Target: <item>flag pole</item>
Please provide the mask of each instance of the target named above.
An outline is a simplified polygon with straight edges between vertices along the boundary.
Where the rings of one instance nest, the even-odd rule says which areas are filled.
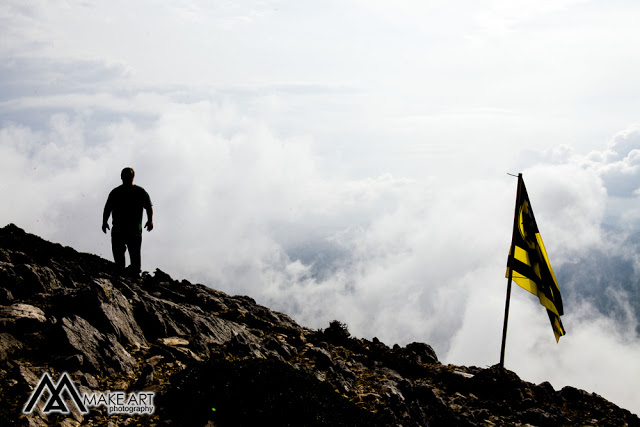
[[[510,248],[507,266],[509,269],[506,298],[505,305],[505,311],[504,318],[502,339],[500,359],[500,368],[504,370],[504,362],[507,332],[510,301],[511,290],[512,286],[512,268],[509,268],[513,255],[515,244],[515,235],[518,219],[518,211],[520,199],[522,176],[521,172],[518,175],[518,183],[514,217],[514,223],[511,246]]]

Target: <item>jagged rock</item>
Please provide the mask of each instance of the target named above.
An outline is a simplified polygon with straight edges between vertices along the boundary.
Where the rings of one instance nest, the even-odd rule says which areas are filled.
[[[103,334],[84,319],[75,315],[63,318],[61,327],[62,331],[62,341],[67,344],[69,351],[82,355],[82,366],[91,370],[97,373],[105,373],[111,375],[116,373],[131,374],[136,364],[135,360],[117,340],[115,336],[111,333]]]
[[[39,381],[38,376],[29,368],[25,366],[20,363],[19,362],[16,366],[14,371],[18,378],[22,379],[23,381],[22,383],[27,385],[31,387],[35,387]]]
[[[479,397],[496,401],[516,401],[520,402],[524,400],[524,396],[523,389],[524,383],[516,374],[511,371],[500,368],[497,364],[489,369],[484,370],[469,379],[472,392]]]
[[[260,344],[258,339],[248,334],[242,333],[235,333],[224,348],[227,352],[238,355],[242,357],[261,358],[265,358],[265,355]]]
[[[99,386],[99,384],[97,380],[94,376],[89,373],[79,371],[75,373],[75,377],[77,378],[81,385],[82,385],[92,390],[97,390]]]
[[[439,363],[436,353],[430,345],[423,343],[414,342],[407,345],[404,352],[408,357],[413,358],[416,362],[421,363]]]
[[[143,390],[149,387],[154,383],[155,379],[155,372],[154,368],[152,364],[147,363],[144,366],[139,376],[131,390],[136,391]]]
[[[375,337],[371,341],[352,337],[343,323],[333,320],[327,329],[316,331],[301,327],[287,315],[270,310],[247,296],[233,296],[185,280],[177,281],[159,269],[138,279],[121,275],[110,261],[42,240],[12,225],[0,229],[0,385],[0,425],[65,426],[253,425],[267,421],[276,424],[315,425],[473,426],[480,425],[583,425],[640,426],[638,417],[597,395],[570,387],[555,391],[549,382],[536,385],[521,380],[515,373],[494,366],[488,369],[442,365],[430,345],[419,342],[390,348]],[[110,416],[105,408],[93,408],[86,417],[72,407],[72,414],[44,414],[40,404],[32,414],[22,415],[22,409],[44,371],[57,378],[61,372],[69,372],[81,393],[115,390],[154,390],[158,402],[155,415]]]
[[[543,427],[550,426],[556,426],[565,424],[564,422],[560,422],[555,416],[539,408],[531,408],[521,413],[520,419],[524,422],[533,425]]]
[[[165,338],[159,338],[157,341],[161,344],[168,346],[187,346],[189,345],[189,341],[183,338],[179,337],[169,337]]]
[[[4,360],[10,357],[10,356],[23,348],[23,344],[11,335],[7,333],[0,333],[0,360]]]
[[[289,360],[293,357],[298,353],[296,348],[290,345],[286,342],[286,338],[279,339],[272,336],[270,336],[263,340],[263,346],[267,349],[276,352],[279,356],[285,360]]]
[[[189,337],[195,353],[201,353],[207,358],[210,345],[223,345],[229,342],[234,335],[243,333],[242,326],[205,313],[200,307],[176,303],[152,296],[147,294],[145,299],[140,295],[136,297],[135,302],[134,315],[138,322],[139,326],[147,338],[155,339],[174,336]]]
[[[335,361],[334,369],[335,367],[335,369],[338,373],[347,379],[351,381],[355,380],[358,376],[350,369],[349,368],[347,364],[344,360],[339,359]]]
[[[127,346],[141,347],[148,344],[143,333],[133,315],[133,309],[128,299],[109,280],[101,278],[90,281],[76,289],[71,295],[64,297],[69,302],[65,305],[63,313],[76,313],[80,315],[103,332],[114,334],[118,341]]]
[[[32,305],[20,303],[16,303],[10,306],[0,306],[0,325],[4,328],[9,328],[19,326],[23,327],[30,323],[43,323],[47,320],[43,311],[39,308]]]
[[[307,349],[306,353],[310,358],[314,360],[319,369],[327,369],[333,366],[334,363],[330,354],[328,351],[322,348],[312,346]]]

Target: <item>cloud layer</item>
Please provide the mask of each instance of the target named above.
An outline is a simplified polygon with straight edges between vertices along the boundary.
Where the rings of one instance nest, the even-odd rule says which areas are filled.
[[[325,174],[311,139],[302,137],[282,138],[260,121],[243,115],[232,106],[205,101],[183,104],[164,96],[141,94],[128,98],[110,97],[109,104],[147,113],[148,121],[137,123],[125,118],[96,125],[96,113],[52,112],[44,128],[36,129],[14,123],[0,129],[1,166],[10,179],[3,184],[1,198],[11,201],[0,210],[0,222],[14,222],[32,232],[110,258],[109,238],[100,232],[101,210],[109,190],[118,184],[119,169],[128,164],[136,169],[136,183],[148,189],[154,203],[156,229],[144,235],[143,269],[160,268],[177,277],[198,281],[228,292],[252,295],[260,302],[288,313],[304,325],[320,328],[335,318],[345,322],[356,336],[377,337],[390,344],[420,341],[431,343],[445,362],[486,365],[498,362],[505,287],[504,271],[510,236],[516,179],[506,176],[452,184],[440,178],[408,179],[387,174],[361,180]],[[574,280],[589,252],[634,261],[619,243],[622,235],[601,229],[609,192],[616,190],[615,182],[604,179],[616,165],[623,170],[635,144],[620,145],[618,134],[603,152],[565,158],[564,163],[541,163],[524,171],[536,215],[554,266],[568,282],[564,287],[567,336],[556,346],[542,308],[527,293],[516,288],[511,313],[507,365],[531,381],[550,380],[556,387],[569,384],[596,391],[633,410],[638,395],[618,386],[625,378],[640,375],[631,361],[638,357],[637,314],[624,297],[631,287],[611,287],[606,277],[597,280],[584,273]],[[594,369],[598,362],[612,354],[630,366]],[[610,311],[592,303],[607,294]],[[583,299],[584,281],[594,284]],[[600,266],[605,261],[594,257],[590,261]],[[622,309],[626,316],[613,316]]]

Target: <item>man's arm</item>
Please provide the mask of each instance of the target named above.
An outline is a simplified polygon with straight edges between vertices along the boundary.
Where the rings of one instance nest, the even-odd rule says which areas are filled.
[[[105,205],[103,212],[102,230],[106,235],[106,231],[110,228],[108,224],[108,220],[111,213],[111,206],[110,199],[109,197]]]
[[[145,208],[147,216],[147,221],[145,225],[145,229],[146,227],[150,232],[153,228],[153,209],[151,205]]]

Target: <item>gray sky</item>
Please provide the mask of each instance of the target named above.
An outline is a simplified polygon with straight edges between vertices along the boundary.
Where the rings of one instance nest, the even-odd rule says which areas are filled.
[[[639,6],[635,2],[547,1],[232,1],[143,1],[49,2],[6,0],[0,6],[0,197],[0,224],[14,223],[45,238],[110,258],[110,242],[100,231],[101,213],[108,192],[119,183],[119,171],[126,165],[136,169],[136,183],[148,189],[154,204],[156,229],[144,235],[143,268],[202,283],[233,294],[246,294],[312,328],[326,327],[333,318],[346,322],[354,336],[377,337],[389,344],[420,341],[432,344],[443,362],[483,366],[498,363],[506,281],[504,273],[511,232],[517,180],[506,174],[522,172],[553,267],[561,274],[568,335],[556,344],[544,310],[529,293],[514,287],[506,364],[526,381],[549,381],[557,388],[569,384],[595,392],[640,414],[638,311],[633,305],[640,259],[630,239],[640,230],[640,116]],[[634,272],[613,281],[591,279],[585,268],[596,269],[603,258],[619,260]],[[605,296],[617,315],[603,311],[597,301]]]

